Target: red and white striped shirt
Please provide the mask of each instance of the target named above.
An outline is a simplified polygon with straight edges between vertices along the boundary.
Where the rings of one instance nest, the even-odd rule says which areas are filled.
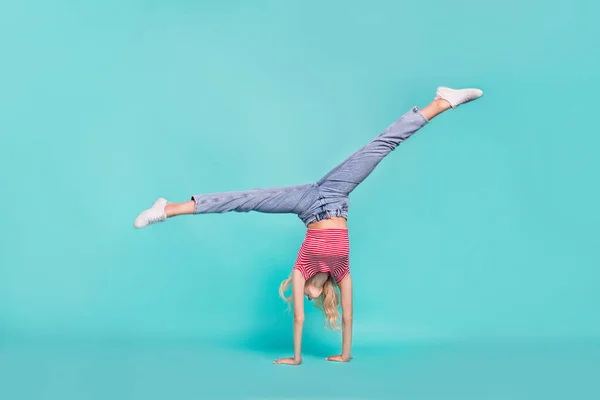
[[[330,274],[338,284],[349,272],[349,238],[347,229],[335,229],[308,229],[303,243],[300,249],[294,268],[300,271],[307,280],[319,272],[325,272]]]

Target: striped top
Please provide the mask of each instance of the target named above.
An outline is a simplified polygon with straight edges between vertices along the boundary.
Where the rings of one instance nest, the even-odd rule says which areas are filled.
[[[347,229],[336,229],[308,229],[303,243],[300,249],[294,268],[301,272],[306,280],[320,272],[325,272],[330,274],[338,284],[349,272],[349,238]]]

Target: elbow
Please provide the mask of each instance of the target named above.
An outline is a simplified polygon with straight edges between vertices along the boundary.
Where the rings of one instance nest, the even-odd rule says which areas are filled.
[[[342,317],[342,321],[343,325],[351,325],[352,323],[352,314],[344,314]]]
[[[296,315],[298,316],[294,316],[294,323],[297,324],[303,324],[305,319],[303,315],[300,316]]]

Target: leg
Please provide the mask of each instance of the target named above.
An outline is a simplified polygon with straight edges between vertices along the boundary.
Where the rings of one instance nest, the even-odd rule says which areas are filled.
[[[195,202],[192,200],[186,202],[180,203],[168,203],[165,207],[165,213],[167,218],[182,215],[194,214]]]
[[[367,178],[379,163],[400,144],[438,115],[451,108],[455,108],[462,104],[473,100],[481,96],[482,92],[477,89],[454,90],[447,88],[439,88],[436,97],[433,102],[420,111],[416,108],[405,114],[369,143],[345,160],[326,175],[317,183],[323,193],[335,196],[347,196],[363,181]]]
[[[209,194],[201,194],[192,196],[192,200],[181,203],[168,203],[165,208],[165,212],[168,217],[190,214],[222,213],[234,211],[239,212],[246,212],[255,211],[265,213],[297,213],[299,199],[298,195],[305,189],[304,185],[286,188],[260,189],[238,192],[229,192]]]
[[[386,130],[334,168],[316,183],[325,195],[344,196],[348,196],[358,185],[366,179],[381,161],[402,142],[409,138],[415,132],[427,124],[428,121],[420,111],[415,108],[404,115],[386,129]]]
[[[310,201],[310,193],[314,186],[309,184],[305,185],[265,189],[257,189],[244,191],[194,195],[190,201],[179,203],[169,203],[164,199],[158,199],[151,208],[141,213],[134,222],[135,228],[141,228],[156,222],[161,222],[168,218],[179,215],[236,212],[246,212],[255,211],[265,213],[288,213],[299,214],[305,210],[306,200]]]
[[[439,99],[437,99],[425,107],[421,110],[421,114],[429,121],[430,121],[438,115],[450,109],[451,107],[447,101]]]
[[[257,189],[245,191],[194,195],[192,198],[194,205],[193,213],[196,214],[236,212],[247,212],[254,211],[264,213],[288,213],[297,214],[302,211],[301,202],[305,197],[312,185],[303,185],[286,187],[263,189]]]

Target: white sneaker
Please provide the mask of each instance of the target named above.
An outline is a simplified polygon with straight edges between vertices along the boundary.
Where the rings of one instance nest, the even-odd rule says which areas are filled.
[[[152,207],[144,211],[138,215],[134,222],[134,227],[138,229],[143,228],[147,226],[157,222],[161,222],[165,221],[167,217],[165,211],[165,207],[168,202],[164,198],[160,198],[155,201]]]
[[[437,90],[435,99],[441,99],[445,100],[450,104],[452,108],[455,108],[462,104],[464,104],[475,100],[483,95],[483,91],[479,89],[474,89],[470,88],[466,89],[453,89],[446,87],[439,87]]]

